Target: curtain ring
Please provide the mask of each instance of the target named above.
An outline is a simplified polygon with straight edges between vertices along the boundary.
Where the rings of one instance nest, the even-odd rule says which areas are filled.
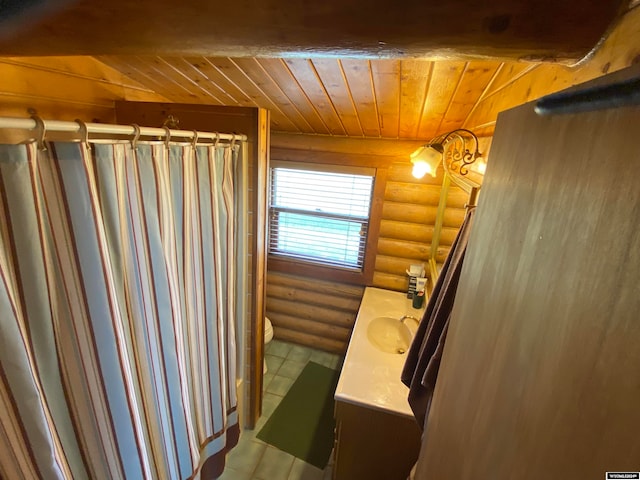
[[[232,152],[235,146],[236,140],[236,135],[234,132],[232,135],[232,139],[230,145]]]
[[[219,144],[220,140],[220,135],[217,131],[215,134],[216,136],[214,144],[214,148],[217,148]]]
[[[139,139],[141,135],[141,130],[138,124],[131,124],[134,129],[134,135],[131,141],[132,148],[134,151],[137,147],[137,144]]]
[[[44,122],[42,118],[36,115],[32,115],[31,118],[35,121],[36,125],[35,129],[37,134],[36,141],[38,150],[43,151],[47,150],[45,143],[46,127]]]
[[[161,127],[165,130],[165,144],[166,148],[169,148],[170,146],[171,135],[171,131],[169,127],[165,126]]]
[[[193,130],[192,146],[194,150],[195,150],[197,146],[197,142],[199,137],[198,131],[197,130]]]
[[[89,141],[88,129],[86,123],[78,119],[73,120],[79,125],[79,130],[81,137],[81,142],[87,145],[88,145]]]

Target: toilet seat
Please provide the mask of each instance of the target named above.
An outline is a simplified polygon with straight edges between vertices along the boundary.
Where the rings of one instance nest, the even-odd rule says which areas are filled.
[[[273,337],[273,327],[271,321],[265,315],[264,320],[264,346],[271,341]],[[266,374],[268,370],[267,368],[266,359],[263,362],[263,374]]]
[[[272,340],[273,336],[273,327],[271,321],[266,316],[264,319],[264,343],[266,344],[270,342]]]

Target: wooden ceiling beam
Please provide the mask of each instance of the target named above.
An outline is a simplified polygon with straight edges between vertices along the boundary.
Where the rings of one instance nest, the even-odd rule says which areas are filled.
[[[381,0],[328,0],[310,3],[306,0],[219,2],[207,0],[188,0],[181,2],[166,0],[114,0],[98,3],[91,0],[35,0],[28,2],[13,2],[12,9],[4,10],[0,25],[0,55],[100,55],[104,54],[237,56],[327,56],[379,58],[404,57],[463,59],[483,58],[572,61],[582,58],[596,45],[615,18],[621,14],[629,0],[556,0],[552,2],[535,0],[495,0],[488,2],[473,0],[448,0],[438,1],[410,0],[394,3]]]

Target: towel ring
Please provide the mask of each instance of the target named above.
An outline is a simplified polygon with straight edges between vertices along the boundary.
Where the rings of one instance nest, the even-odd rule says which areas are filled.
[[[137,147],[137,144],[141,135],[141,128],[136,124],[131,124],[134,129],[134,135],[131,141],[132,148],[134,151]]]
[[[32,115],[31,118],[35,121],[36,125],[35,129],[36,133],[36,141],[38,150],[42,151],[46,151],[47,149],[45,142],[46,128],[44,121],[42,118],[36,115]]]

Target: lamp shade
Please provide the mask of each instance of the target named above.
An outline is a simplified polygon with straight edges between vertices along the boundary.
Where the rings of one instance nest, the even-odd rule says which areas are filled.
[[[420,147],[410,155],[413,166],[412,175],[417,178],[422,178],[425,174],[429,174],[435,178],[438,164],[442,159],[442,154],[444,150],[442,144],[434,143]]]

